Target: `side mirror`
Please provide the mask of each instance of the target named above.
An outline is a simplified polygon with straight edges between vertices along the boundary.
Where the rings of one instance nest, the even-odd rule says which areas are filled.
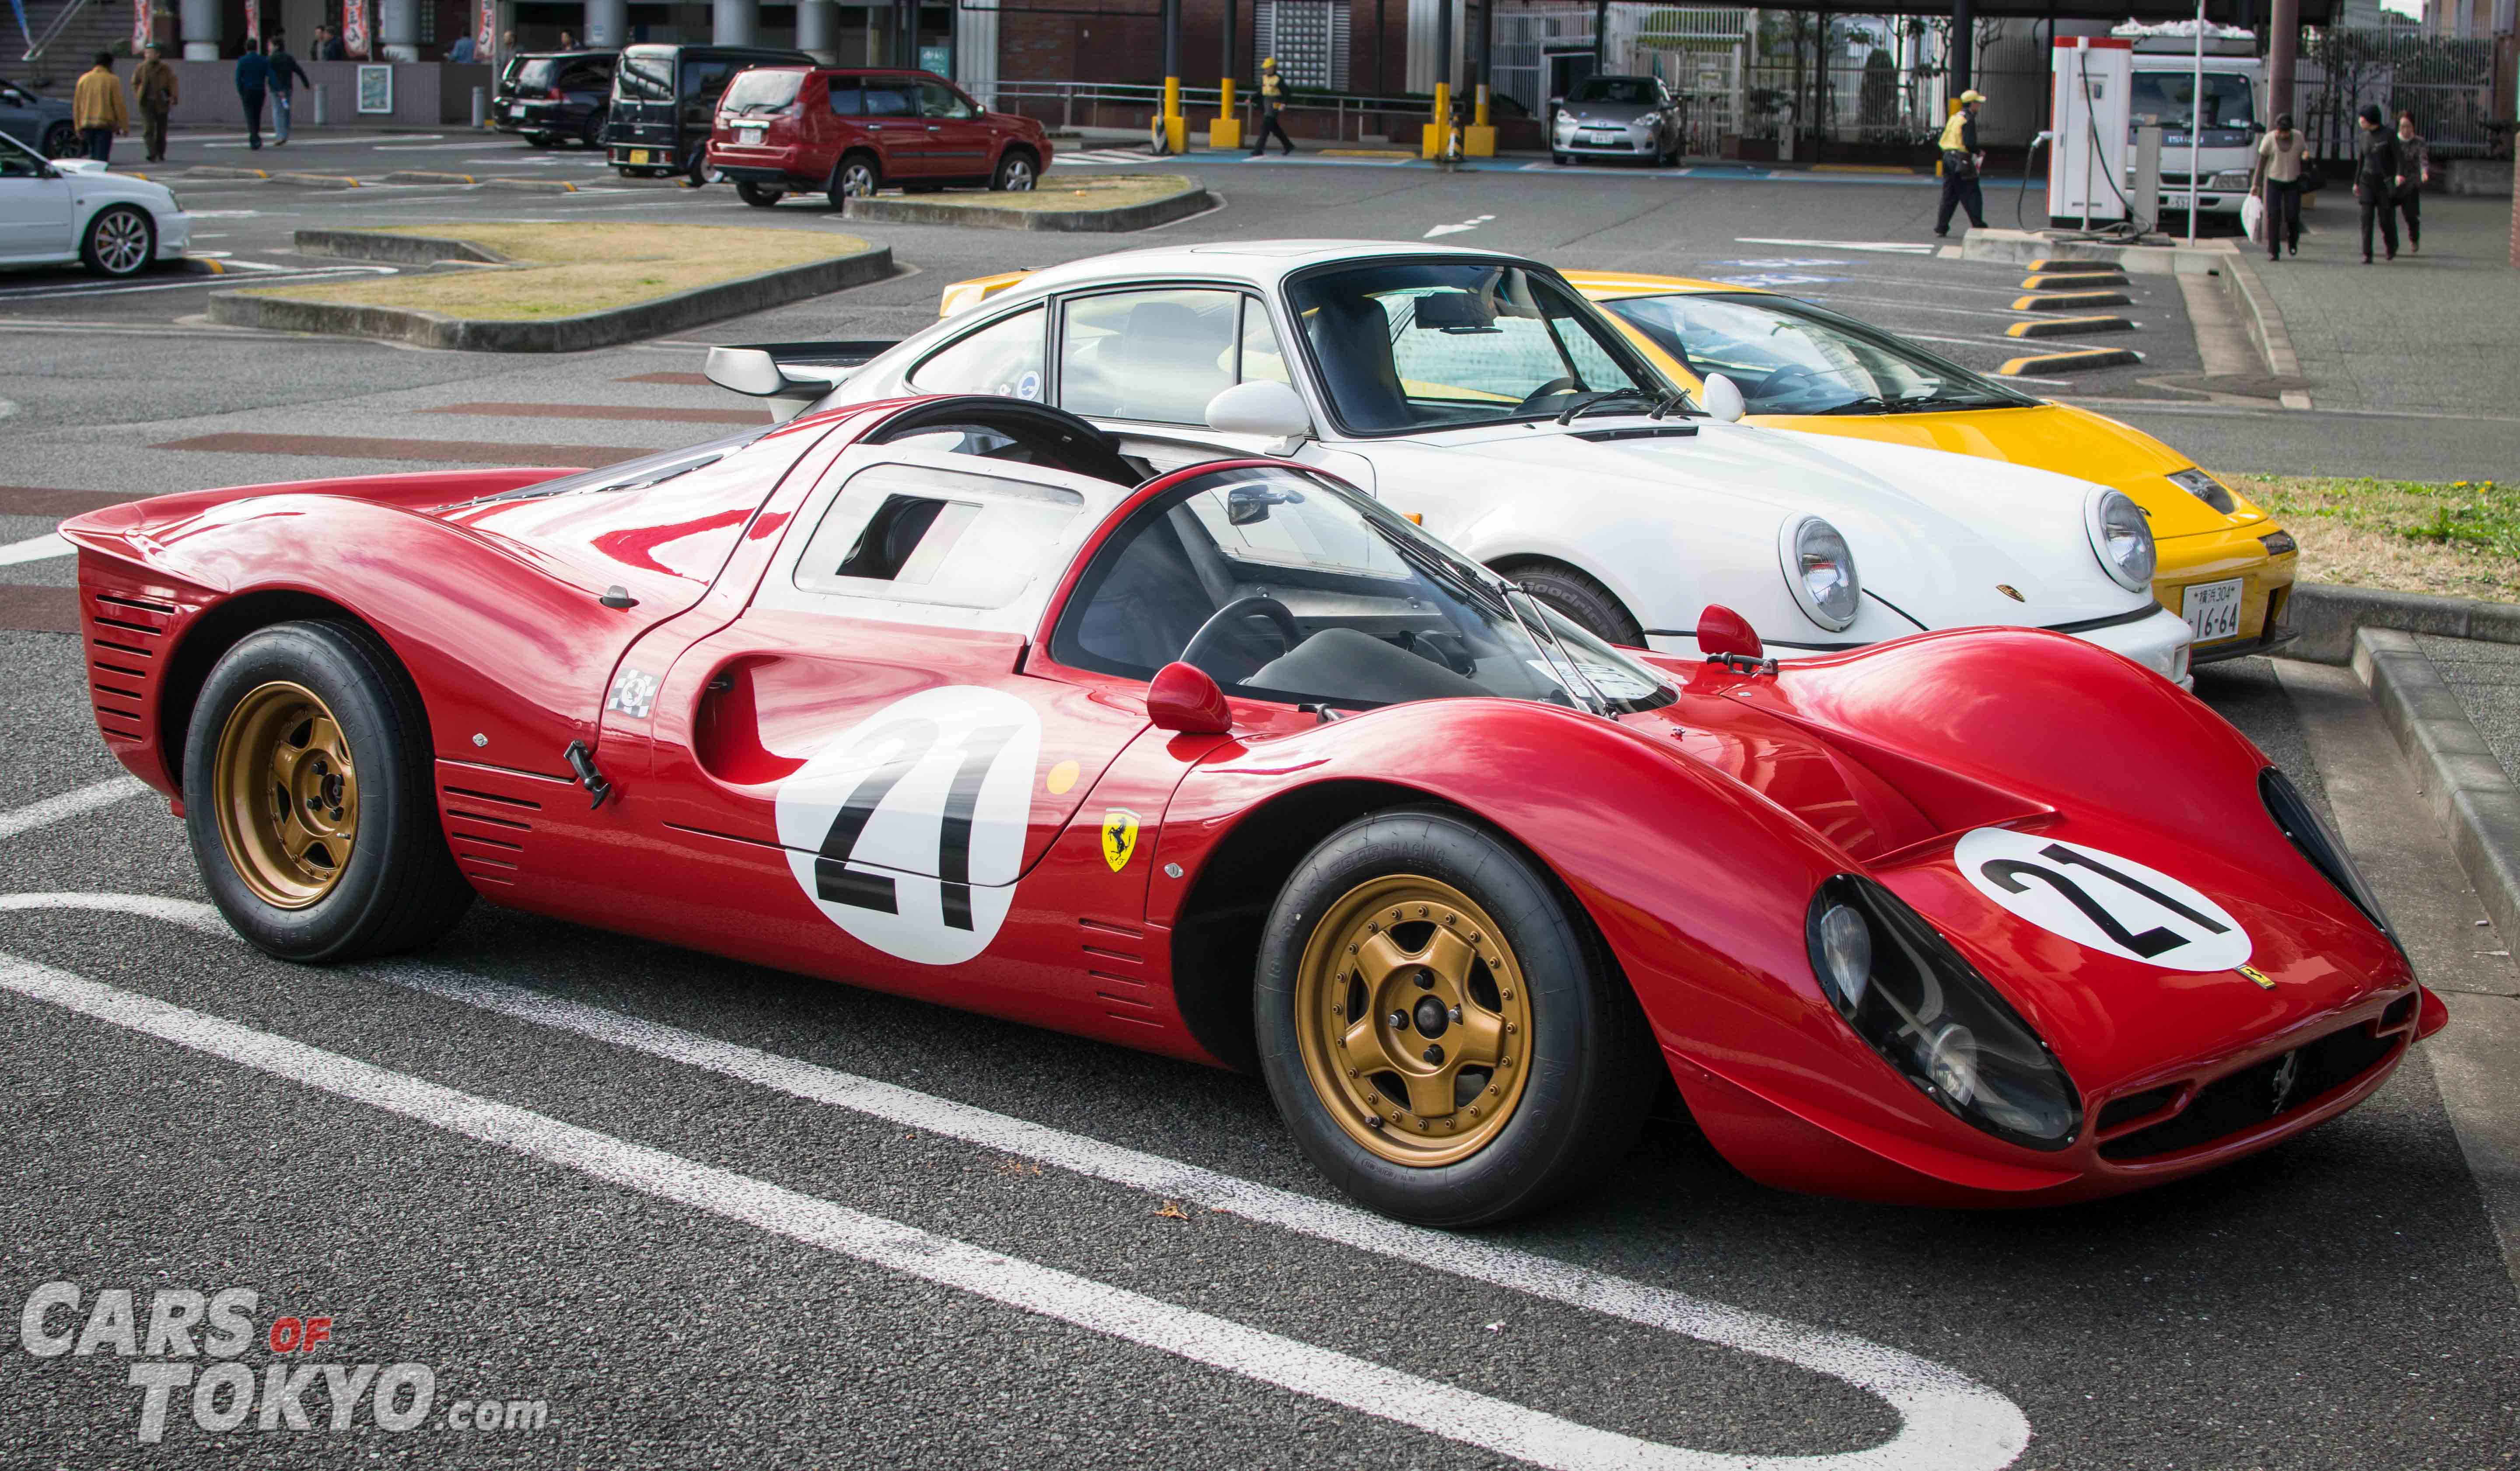
[[[711,346],[705,362],[704,373],[709,380],[727,389],[753,396],[772,396],[787,386],[787,378],[770,352],[757,348],[724,346]]]
[[[1149,720],[1156,728],[1181,734],[1223,735],[1232,733],[1232,711],[1219,686],[1208,674],[1189,663],[1174,660],[1156,673],[1149,687],[1147,701]]]
[[[1273,453],[1290,453],[1294,446],[1313,435],[1313,423],[1301,397],[1287,384],[1267,379],[1241,383],[1216,394],[1205,407],[1207,425],[1220,432],[1275,436],[1282,444]]]
[[[1746,403],[1737,385],[1724,374],[1709,374],[1703,380],[1700,396],[1702,406],[1709,415],[1723,422],[1736,423],[1742,419],[1746,411]]]
[[[1703,610],[1695,631],[1695,637],[1702,654],[1711,659],[1720,659],[1730,655],[1738,655],[1756,661],[1764,656],[1764,644],[1742,615],[1724,605],[1710,603]]]

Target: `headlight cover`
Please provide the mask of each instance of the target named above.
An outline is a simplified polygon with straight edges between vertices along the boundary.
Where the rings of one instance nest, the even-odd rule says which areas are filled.
[[[2118,491],[2101,488],[2087,501],[2087,527],[2095,557],[2111,578],[2130,591],[2148,591],[2156,563],[2155,544],[2145,513],[2133,500]]]
[[[1791,516],[1780,526],[1779,549],[1783,574],[1798,603],[1812,620],[1830,632],[1841,632],[1853,624],[1860,610],[1861,583],[1851,550],[1838,529],[1817,516]]]
[[[2170,481],[2219,513],[2227,514],[2234,513],[2236,504],[2228,489],[2211,475],[2200,468],[2191,468],[2166,475]]]
[[[1885,888],[1857,874],[1841,873],[1822,882],[1807,914],[1807,947],[1821,988],[1850,1027],[1910,1084],[1963,1122],[2008,1142],[2046,1152],[2073,1144],[2083,1123],[2080,1094],[2050,1050],[1994,988],[1926,921]]]
[[[2262,771],[2259,783],[2262,797],[2272,820],[2289,841],[2405,955],[2405,951],[2375,897],[2353,863],[2344,846],[2283,771],[2271,765]]]

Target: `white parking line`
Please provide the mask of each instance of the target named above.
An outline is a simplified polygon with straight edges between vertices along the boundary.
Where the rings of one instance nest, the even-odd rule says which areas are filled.
[[[1967,1471],[2007,1466],[2027,1446],[2031,1427],[2010,1400],[1952,1369],[1868,1340],[1733,1308],[1462,1235],[1407,1226],[1364,1211],[869,1079],[541,993],[414,962],[367,966],[368,973],[433,996],[830,1105],[1404,1262],[1777,1360],[1852,1385],[1887,1402],[1904,1421],[1897,1436],[1858,1452],[1805,1457],[1718,1456],[1628,1442],[1646,1456],[1633,1464],[1831,1471]],[[215,909],[193,902],[122,893],[0,895],[0,912],[73,909],[129,913],[227,935]]]
[[[0,838],[8,838],[101,808],[150,789],[134,777],[120,776],[0,814]]]
[[[55,532],[0,546],[0,566],[15,565],[69,555],[76,550]],[[6,418],[15,408],[4,400],[0,400],[0,418]]]
[[[1818,1466],[1837,1457],[1756,1458],[1681,1449],[1598,1429],[986,1249],[743,1176],[2,954],[0,986],[22,996],[657,1198],[685,1205],[807,1244],[1452,1440],[1559,1471],[1707,1471]]]

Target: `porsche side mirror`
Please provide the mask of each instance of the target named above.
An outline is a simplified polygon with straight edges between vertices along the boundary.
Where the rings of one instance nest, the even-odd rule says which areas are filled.
[[[1255,380],[1232,386],[1212,397],[1205,410],[1207,425],[1220,432],[1274,436],[1281,444],[1270,453],[1285,455],[1313,434],[1313,423],[1301,397],[1287,384],[1271,380]]]
[[[1727,423],[1738,423],[1746,413],[1746,402],[1737,385],[1724,374],[1709,374],[1703,381],[1700,395],[1702,406],[1710,416]]]
[[[1764,644],[1745,618],[1726,605],[1710,603],[1703,609],[1695,631],[1695,637],[1702,654],[1712,661],[1733,655],[1759,661],[1764,655]]]
[[[1223,735],[1232,733],[1232,711],[1218,684],[1207,673],[1189,663],[1174,660],[1157,672],[1150,684],[1146,701],[1149,720],[1156,728],[1181,734]]]
[[[712,346],[706,358],[704,372],[709,380],[720,386],[751,396],[769,396],[777,394],[788,385],[786,378],[772,354],[759,348],[725,346]]]

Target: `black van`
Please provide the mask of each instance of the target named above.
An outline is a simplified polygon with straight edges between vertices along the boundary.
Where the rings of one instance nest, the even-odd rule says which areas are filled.
[[[564,141],[578,141],[591,148],[602,146],[618,52],[609,49],[522,54],[512,58],[498,84],[490,118],[496,131],[522,135],[533,148],[549,148]]]
[[[695,185],[709,182],[705,154],[718,102],[734,75],[751,66],[817,65],[802,51],[771,48],[655,44],[632,46],[621,53],[613,79],[609,118],[605,134],[609,164],[624,175],[659,176],[683,172]]]

